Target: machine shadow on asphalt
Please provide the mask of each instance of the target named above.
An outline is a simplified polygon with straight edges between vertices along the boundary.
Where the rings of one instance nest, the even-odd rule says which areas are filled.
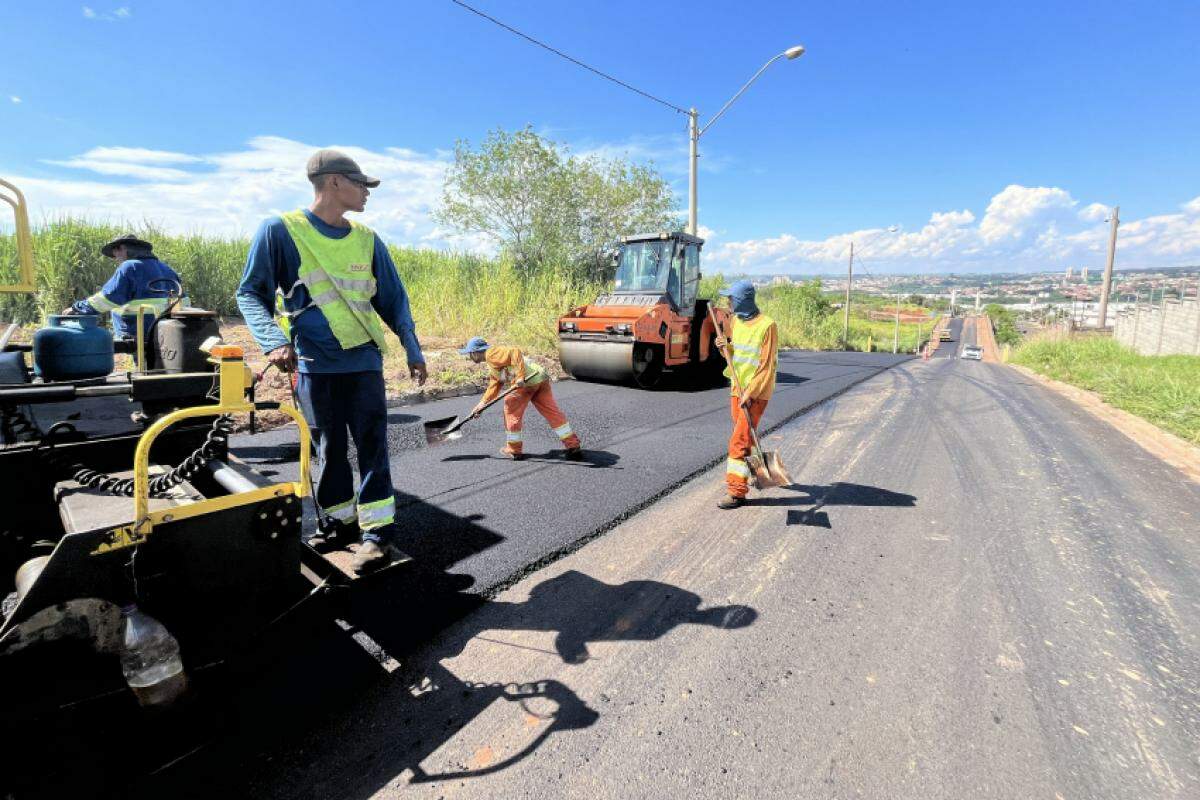
[[[559,465],[574,468],[585,468],[600,469],[615,468],[621,457],[613,452],[584,448],[582,461],[572,461],[564,459],[564,450],[553,450],[546,453],[527,453],[522,462],[528,464],[536,464]],[[503,455],[490,453],[482,454],[470,454],[452,455],[441,459],[444,463],[467,462],[489,460],[509,460]]]
[[[303,685],[306,704],[295,704],[294,694],[275,688],[268,703],[256,693],[252,709],[244,710],[235,740],[142,783],[136,796],[208,797],[241,795],[251,788],[257,797],[370,797],[408,772],[407,784],[476,778],[504,770],[532,756],[553,735],[589,728],[601,715],[561,680],[508,674],[478,681],[457,674],[447,661],[461,655],[471,642],[550,655],[568,665],[581,665],[596,657],[588,649],[597,642],[652,642],[685,625],[704,625],[726,630],[753,625],[758,611],[745,605],[704,606],[701,596],[663,581],[639,580],[613,585],[571,570],[535,585],[525,601],[491,601],[467,592],[471,579],[422,566],[399,582],[374,584],[373,591],[355,601],[355,632],[365,633],[404,665],[388,674],[376,663],[366,670],[364,656],[341,649],[340,662],[326,654],[317,665],[282,658],[275,681]],[[472,724],[502,727],[504,745],[479,747],[478,732],[459,735]],[[553,633],[553,651],[505,638],[505,632]],[[424,636],[457,619],[427,645]]]

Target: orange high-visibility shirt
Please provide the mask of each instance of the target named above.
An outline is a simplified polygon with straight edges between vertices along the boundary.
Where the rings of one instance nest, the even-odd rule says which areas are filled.
[[[542,367],[527,359],[519,348],[511,346],[490,346],[487,351],[485,361],[489,368],[489,384],[479,404],[485,404],[495,399],[506,384],[524,382],[527,387],[539,383],[547,377]]]

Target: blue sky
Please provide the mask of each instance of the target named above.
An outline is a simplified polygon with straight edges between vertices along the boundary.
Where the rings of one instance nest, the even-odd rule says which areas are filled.
[[[475,0],[475,6],[655,95],[710,116],[770,56],[797,42],[809,50],[799,61],[778,61],[703,139],[699,210],[710,266],[766,272],[837,272],[850,240],[858,241],[875,271],[952,271],[1056,268],[1102,262],[1105,206],[1121,205],[1123,266],[1200,264],[1200,61],[1195,52],[1200,6],[1193,2],[1008,3],[594,2]],[[386,177],[365,218],[394,242],[471,248],[481,242],[449,237],[429,220],[449,149],[458,137],[478,141],[492,128],[530,126],[582,152],[655,160],[686,202],[686,118],[579,69],[444,0],[331,4],[306,2],[81,4],[46,0],[0,7],[0,29],[6,30],[6,67],[0,74],[0,174],[23,185],[39,216],[80,212],[104,219],[154,220],[171,229],[246,234],[262,215],[307,202],[302,162],[313,146],[344,145]],[[893,223],[899,233],[876,235]]]

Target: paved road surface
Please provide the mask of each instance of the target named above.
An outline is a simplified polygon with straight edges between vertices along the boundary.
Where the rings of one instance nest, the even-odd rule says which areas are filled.
[[[209,769],[186,785],[199,793],[253,792],[257,797],[660,798],[1200,798],[1200,489],[1108,427],[1001,365],[938,358],[890,369],[788,425],[771,437],[802,485],[773,491],[737,512],[718,513],[719,468],[690,483],[578,551],[525,579],[478,610],[312,735],[270,747],[241,773]]]
[[[526,462],[514,463],[498,455],[505,438],[498,406],[463,429],[465,437],[430,450],[424,444],[421,422],[467,412],[479,398],[466,397],[392,410],[390,430],[393,478],[399,491],[399,510],[405,530],[399,545],[424,563],[474,577],[476,590],[486,589],[607,526],[723,457],[729,430],[728,389],[644,391],[626,387],[569,381],[554,384],[555,396],[584,442],[588,463],[575,463],[562,460],[562,446],[532,407],[526,415]],[[908,357],[888,354],[789,352],[781,355],[777,390],[765,415],[768,428]],[[294,430],[285,430],[235,439],[234,450],[259,468],[294,478],[296,447],[278,447],[295,441]]]

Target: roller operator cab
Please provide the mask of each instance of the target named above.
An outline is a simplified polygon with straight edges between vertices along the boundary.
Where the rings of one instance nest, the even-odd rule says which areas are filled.
[[[559,353],[563,369],[577,379],[635,383],[645,389],[655,385],[664,372],[689,370],[703,378],[715,378],[724,368],[724,362],[713,342],[716,334],[707,312],[709,301],[697,297],[700,281],[700,253],[704,240],[682,232],[660,233],[625,237],[620,244],[612,293],[599,296],[594,303],[573,309],[558,320]],[[722,325],[726,325],[728,310],[714,309]]]

